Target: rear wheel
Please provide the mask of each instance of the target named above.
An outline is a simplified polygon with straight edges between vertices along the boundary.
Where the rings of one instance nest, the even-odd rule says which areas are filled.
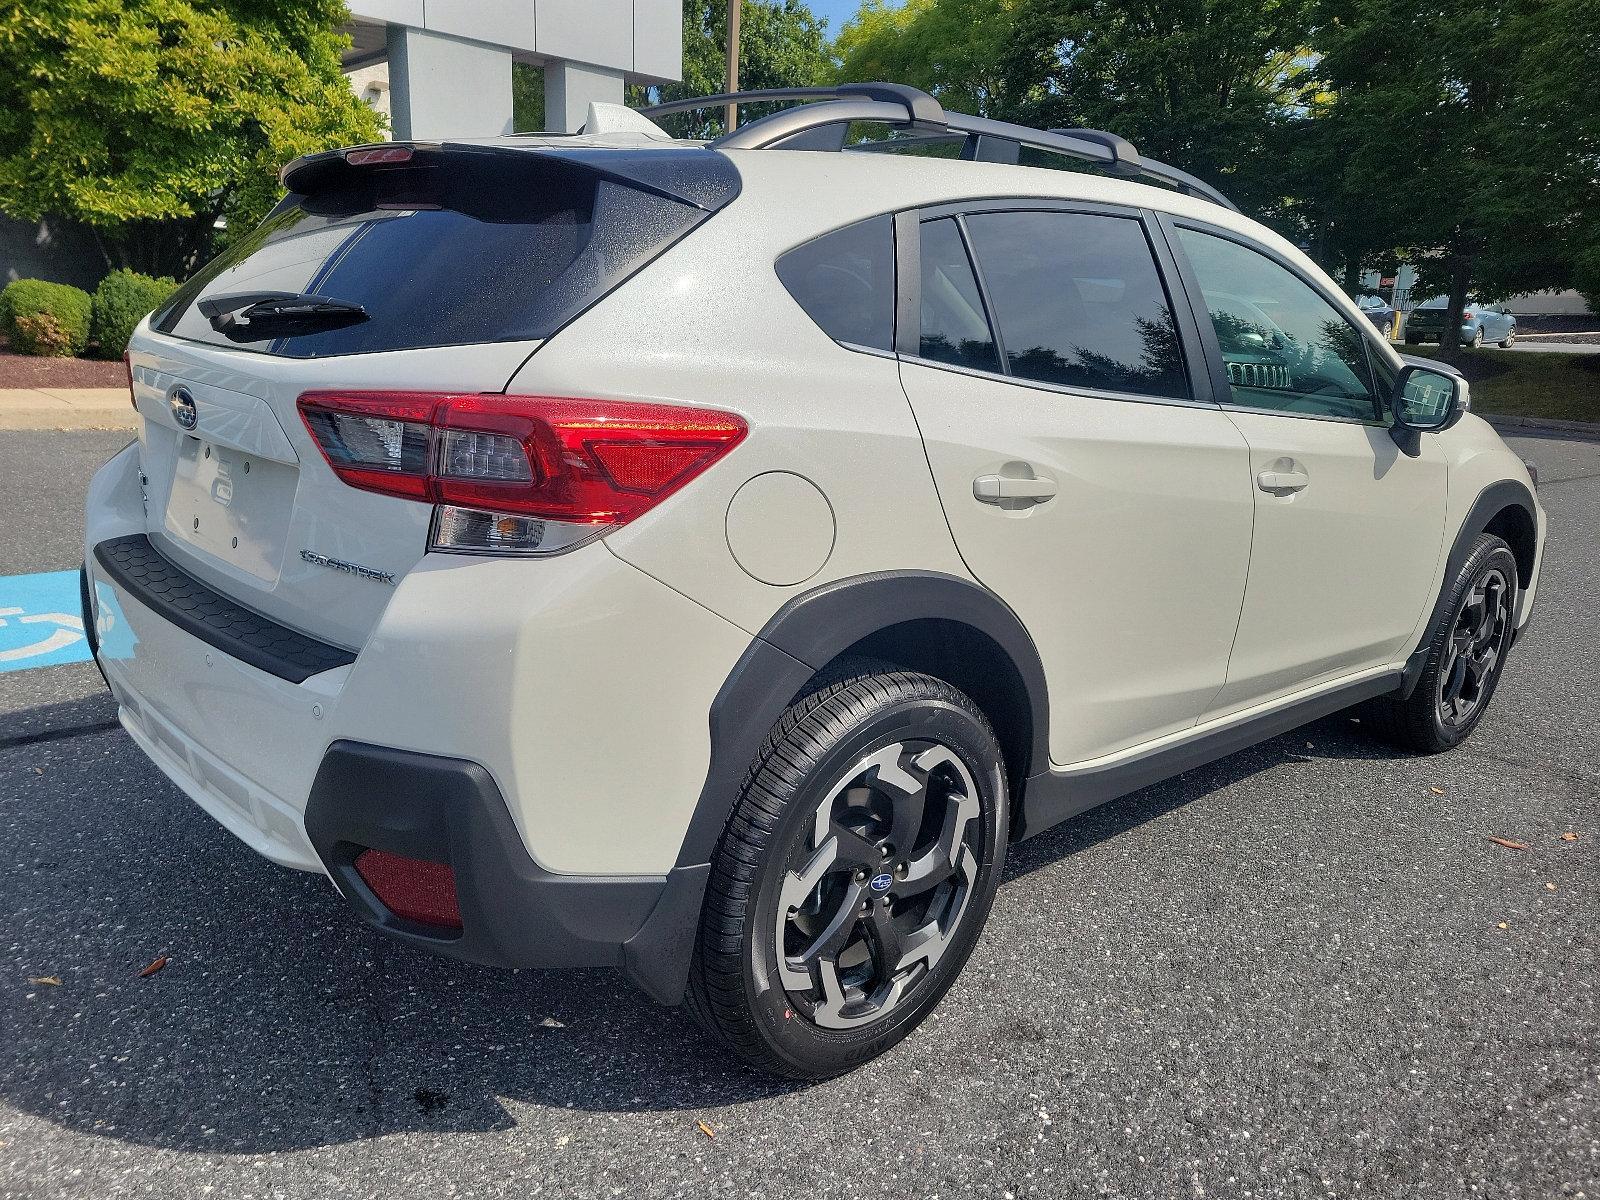
[[[1513,632],[1517,587],[1516,559],[1507,543],[1493,534],[1480,534],[1460,569],[1446,583],[1451,598],[1429,640],[1423,671],[1410,697],[1390,696],[1371,702],[1362,714],[1373,733],[1403,748],[1430,754],[1450,749],[1467,738],[1481,720],[1500,677]]]
[[[823,1078],[849,1070],[893,1045],[919,1025],[954,980],[981,932],[998,882],[1007,835],[1006,788],[1001,751],[983,713],[960,690],[927,675],[866,667],[801,699],[779,720],[753,764],[713,863],[690,982],[689,1008],[714,1036],[757,1068],[794,1078]]]
[[[1475,330],[1470,344],[1474,348],[1481,348],[1484,343],[1484,332],[1482,327],[1478,326]]]

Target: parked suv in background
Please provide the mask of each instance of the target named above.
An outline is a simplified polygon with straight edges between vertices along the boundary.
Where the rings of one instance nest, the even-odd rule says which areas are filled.
[[[1516,318],[1502,306],[1484,304],[1470,297],[1461,315],[1460,344],[1479,347],[1488,342],[1507,348],[1513,345],[1516,337]],[[1437,296],[1424,301],[1405,316],[1404,339],[1407,345],[1441,341],[1448,316],[1449,297]]]
[[[1535,597],[1545,519],[1526,468],[1467,407],[1466,384],[1445,369],[1404,363],[1309,259],[1200,183],[1104,132],[1040,132],[951,113],[912,89],[871,84],[784,111],[709,144],[675,142],[632,112],[595,106],[586,135],[363,147],[291,163],[285,203],[137,330],[128,356],[140,437],[96,474],[87,505],[85,603],[123,726],[165,773],[223,825],[274,862],[326,874],[360,917],[396,942],[508,967],[615,965],[659,1002],[686,1003],[721,1042],[769,1072],[819,1078],[858,1065],[914,1029],[954,980],[985,923],[1010,844],[1117,796],[1328,713],[1365,704],[1363,727],[1423,753],[1451,749],[1478,724]],[[963,160],[904,154],[839,150],[851,121],[959,143]],[[1172,186],[1016,165],[1023,146]]]

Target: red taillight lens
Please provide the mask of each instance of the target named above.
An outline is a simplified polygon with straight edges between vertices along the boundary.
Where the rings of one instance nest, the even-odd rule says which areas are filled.
[[[459,929],[463,924],[459,910],[452,868],[448,865],[411,858],[375,849],[366,849],[356,857],[354,865],[357,872],[385,907],[399,917],[423,924]]]
[[[137,412],[137,403],[134,385],[133,368],[131,362],[131,351],[125,351],[123,358],[131,404]]]
[[[539,519],[592,526],[624,524],[678,490],[738,444],[748,431],[744,421],[732,413],[677,405],[489,394],[356,392],[305,393],[298,401],[303,420],[332,468],[351,486],[394,496]]]
[[[1463,311],[1462,318],[1465,321],[1474,319],[1474,313],[1471,311]]]

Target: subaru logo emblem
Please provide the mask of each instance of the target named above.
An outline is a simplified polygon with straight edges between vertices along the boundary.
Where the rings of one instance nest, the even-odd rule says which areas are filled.
[[[174,390],[169,401],[169,406],[175,421],[183,430],[193,430],[199,421],[195,401],[187,388],[180,386]]]
[[[874,876],[870,881],[870,887],[873,892],[878,893],[887,892],[892,884],[892,876],[887,873],[881,873]]]

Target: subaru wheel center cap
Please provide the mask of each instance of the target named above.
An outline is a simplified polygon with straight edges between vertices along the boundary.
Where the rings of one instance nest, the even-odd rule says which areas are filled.
[[[892,876],[888,873],[880,873],[871,878],[869,885],[872,891],[879,894],[887,892],[892,885]]]

